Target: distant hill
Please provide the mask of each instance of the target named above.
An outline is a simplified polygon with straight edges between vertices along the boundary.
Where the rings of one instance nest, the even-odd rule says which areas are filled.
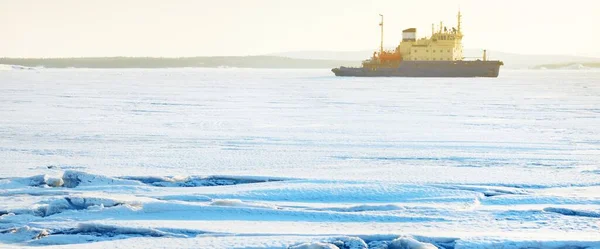
[[[268,54],[268,56],[276,56],[292,58],[301,59],[308,59],[331,60],[336,60],[353,61],[360,62],[372,56],[373,52],[372,50],[362,50],[358,51],[296,51],[276,53]]]
[[[498,59],[503,61],[506,68],[524,69],[531,68],[535,68],[540,65],[547,64],[568,64],[576,62],[579,63],[600,62],[600,58],[587,57],[581,56],[559,55],[528,55],[509,53],[490,51],[488,51],[489,59]],[[481,50],[465,50],[465,57],[481,57]]]
[[[507,68],[519,69],[534,68],[539,65],[550,64],[557,64],[579,62],[577,63],[595,62],[599,62],[600,58],[578,56],[560,55],[527,55],[492,51],[488,51],[489,58],[495,60],[502,60]],[[372,56],[373,50],[362,50],[360,51],[302,51],[288,52],[269,54],[272,56],[282,56],[291,58],[306,59],[336,60],[353,61],[361,61]],[[467,59],[482,58],[482,50],[478,49],[465,49],[465,56]]]
[[[196,57],[174,58],[140,57],[109,57],[87,58],[0,58],[0,64],[13,65],[18,65],[28,67],[63,68],[169,68],[194,67],[207,67],[211,68],[222,67],[255,68],[332,68],[342,66],[356,66],[360,64],[359,61],[329,60],[289,58],[278,56],[219,56],[215,57]]]
[[[155,57],[100,57],[78,58],[0,58],[0,64],[11,65],[18,65],[26,67],[67,68],[168,68],[195,67],[207,67],[211,68],[224,67],[251,68],[332,68],[342,66],[359,66],[362,60],[368,58],[373,54],[369,49],[360,51],[304,51],[288,52],[259,56],[223,56],[201,57],[165,58]],[[596,58],[577,56],[555,55],[526,55],[489,51],[488,54],[490,59],[501,60],[505,63],[505,68],[520,69],[537,69],[541,68],[552,69],[560,68],[575,64],[584,67],[595,67],[600,62],[600,58]],[[465,50],[465,57],[472,59],[481,57],[481,50],[471,50]]]
[[[533,68],[535,69],[600,69],[600,60],[597,61],[599,62],[592,62],[588,63],[584,62],[578,63],[570,63],[550,64],[539,65],[535,67]]]

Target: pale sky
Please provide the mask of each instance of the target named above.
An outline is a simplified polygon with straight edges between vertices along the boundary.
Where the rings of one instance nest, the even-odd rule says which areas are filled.
[[[463,15],[464,48],[484,48],[496,51],[529,54],[556,54],[600,56],[600,0],[509,0],[499,1],[477,0],[431,0],[427,1],[387,0],[374,1],[362,0],[171,0],[0,0],[0,57],[72,57],[95,56],[167,56],[257,55],[280,52],[312,50],[339,51],[352,51],[377,48],[379,43],[379,13],[385,15],[385,46],[395,46],[400,42],[401,30],[413,27],[418,28],[418,36],[430,35],[432,23],[443,21],[447,27],[456,26],[456,13],[460,7]]]

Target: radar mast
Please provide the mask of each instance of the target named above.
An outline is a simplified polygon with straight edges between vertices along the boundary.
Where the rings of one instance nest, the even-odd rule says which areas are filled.
[[[462,17],[461,12],[459,9],[457,17],[458,21],[458,23],[457,27],[459,34],[461,31],[461,19]]]
[[[383,52],[383,26],[384,28],[383,15],[381,14],[379,14],[381,18],[381,23],[380,21],[379,25],[381,28],[381,33],[380,50],[380,56]]]

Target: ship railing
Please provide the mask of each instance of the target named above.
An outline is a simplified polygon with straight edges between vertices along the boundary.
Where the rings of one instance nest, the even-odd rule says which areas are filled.
[[[467,59],[472,60],[483,60],[483,58],[481,57],[463,57],[463,60]],[[488,57],[487,60],[490,60]]]

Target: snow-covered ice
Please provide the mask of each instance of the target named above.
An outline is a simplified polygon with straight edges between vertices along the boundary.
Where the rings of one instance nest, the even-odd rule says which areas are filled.
[[[44,247],[49,248],[150,248],[385,248],[389,249],[438,248],[600,248],[600,72],[592,70],[522,71],[505,70],[499,79],[337,78],[325,70],[184,69],[121,70],[59,69],[14,70],[0,70],[0,248]]]

